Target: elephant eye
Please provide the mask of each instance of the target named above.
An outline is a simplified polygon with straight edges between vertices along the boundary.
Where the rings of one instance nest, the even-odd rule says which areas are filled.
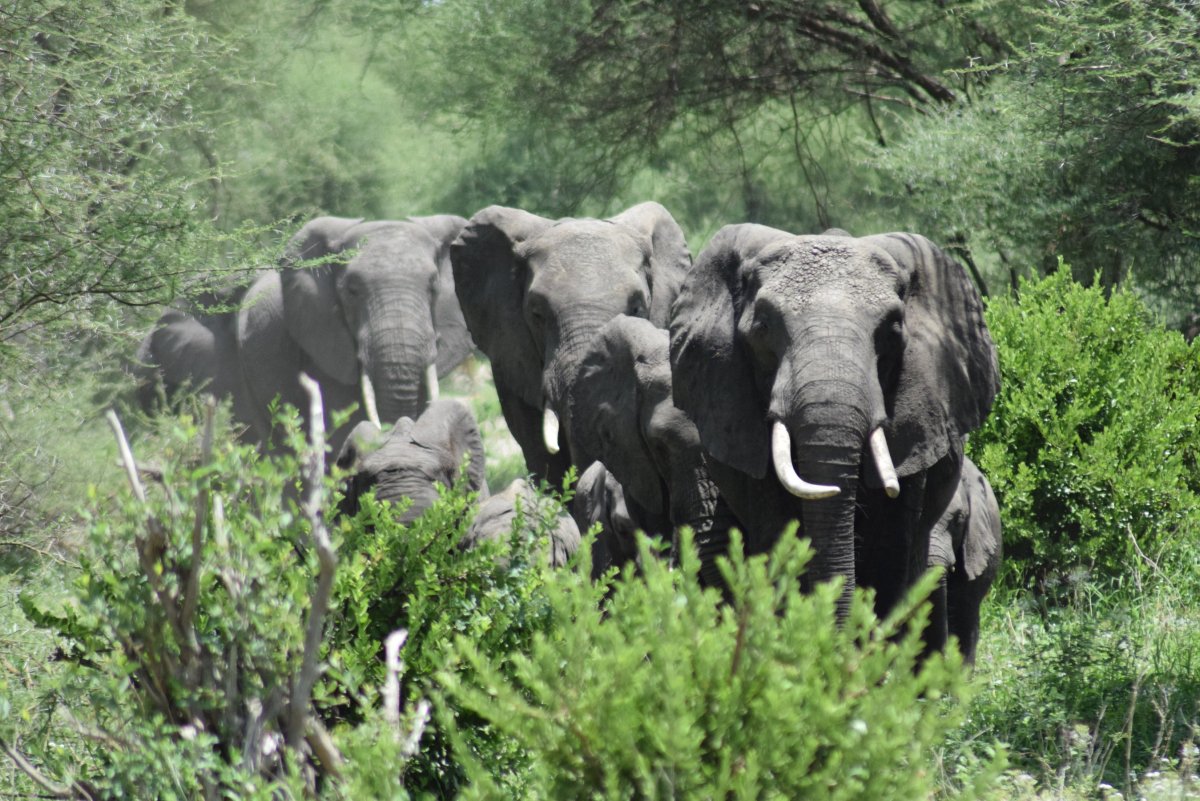
[[[645,300],[640,294],[632,297],[628,304],[626,314],[633,317],[646,317],[646,305]]]

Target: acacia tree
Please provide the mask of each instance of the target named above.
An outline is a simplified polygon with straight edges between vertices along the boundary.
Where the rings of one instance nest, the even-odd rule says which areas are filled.
[[[1005,35],[1024,19],[1020,4],[1000,0],[927,3],[916,0],[860,0],[856,3],[768,0],[747,3],[728,0],[588,0],[563,4],[549,0],[451,0],[431,6],[431,37],[442,57],[424,94],[433,108],[446,107],[487,129],[498,122],[559,144],[559,165],[567,161],[579,176],[576,185],[610,193],[638,167],[717,147],[740,169],[748,213],[763,206],[754,195],[766,181],[755,166],[767,151],[787,151],[790,163],[770,167],[794,175],[791,191],[799,190],[816,208],[817,222],[831,224],[826,148],[814,142],[813,131],[839,127],[834,137],[844,141],[866,138],[889,142],[896,118],[920,115],[968,96],[983,73],[947,70],[1000,62],[1012,52]]]
[[[181,148],[202,144],[207,127],[192,103],[203,82],[215,80],[223,46],[205,35],[174,3],[149,0],[19,0],[0,9],[0,220],[0,343],[9,342],[30,328],[64,316],[77,316],[101,299],[139,306],[163,301],[194,269],[185,256],[198,247],[208,230],[193,186],[215,177],[215,171],[185,177],[176,172]]]
[[[1089,283],[1096,272],[1107,287],[1123,281],[1132,269],[1137,281],[1180,317],[1196,308],[1200,281],[1194,262],[1200,235],[1200,102],[1200,14],[1193,3],[1176,0],[1086,2],[1065,0],[1040,9],[1028,41],[1003,68],[996,68],[989,90],[971,104],[915,122],[900,145],[881,153],[877,163],[908,189],[925,227],[960,233],[980,249],[1000,254],[1014,281],[1029,265],[1052,271],[1060,255],[1074,266],[1077,278]]]

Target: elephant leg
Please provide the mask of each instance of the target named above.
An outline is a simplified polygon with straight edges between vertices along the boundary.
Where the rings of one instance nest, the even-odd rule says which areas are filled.
[[[977,585],[965,576],[964,571],[958,570],[948,576],[947,592],[948,612],[948,631],[957,638],[964,661],[969,667],[974,665],[979,636],[980,622],[980,611],[983,594]]]
[[[944,572],[930,597],[931,610],[929,623],[923,633],[924,648],[923,652],[925,656],[942,651],[945,647],[948,638],[949,626],[947,578]]]
[[[521,448],[526,462],[526,466],[536,480],[545,480],[556,489],[561,489],[563,479],[571,464],[570,454],[566,448],[556,454],[550,454],[544,446],[542,428],[543,414],[542,409],[527,404],[516,394],[507,389],[498,378],[495,385],[507,426]]]

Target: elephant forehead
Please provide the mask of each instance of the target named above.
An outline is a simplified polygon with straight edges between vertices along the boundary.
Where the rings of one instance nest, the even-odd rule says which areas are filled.
[[[552,227],[523,245],[521,254],[535,270],[563,271],[577,273],[587,270],[608,272],[623,270],[632,272],[641,269],[647,254],[643,242],[631,231],[610,222],[593,220],[571,220]]]
[[[909,276],[891,257],[881,250],[839,237],[798,237],[776,245],[760,254],[756,276],[760,286],[800,302],[816,298],[826,290],[843,292],[857,299],[886,301],[897,296],[907,282]]]

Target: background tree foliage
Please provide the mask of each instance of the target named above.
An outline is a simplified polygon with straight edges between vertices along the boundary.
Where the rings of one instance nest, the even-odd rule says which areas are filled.
[[[169,5],[141,0],[63,2],[30,0],[5,6],[0,15],[0,216],[4,221],[0,243],[0,342],[9,342],[28,326],[90,309],[97,300],[110,299],[129,304],[160,303],[189,271],[183,255],[195,248],[206,224],[191,188],[209,178],[203,171],[184,175],[172,170],[177,151],[204,134],[206,124],[189,97],[198,84],[211,79],[222,49],[195,20]]]

